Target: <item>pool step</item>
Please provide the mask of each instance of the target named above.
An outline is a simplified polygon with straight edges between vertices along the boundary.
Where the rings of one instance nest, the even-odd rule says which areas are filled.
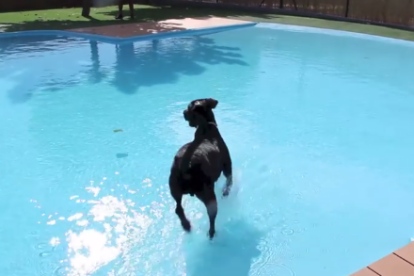
[[[401,248],[379,260],[349,276],[414,276],[414,242],[412,242],[406,246]]]

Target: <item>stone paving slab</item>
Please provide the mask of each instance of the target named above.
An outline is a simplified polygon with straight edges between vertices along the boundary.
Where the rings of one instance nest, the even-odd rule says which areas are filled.
[[[216,17],[204,17],[200,18],[171,19],[155,22],[130,23],[114,25],[85,28],[71,29],[69,31],[106,36],[120,38],[125,38],[137,36],[185,30],[193,30],[218,27],[233,26],[249,23],[250,22],[245,21]]]

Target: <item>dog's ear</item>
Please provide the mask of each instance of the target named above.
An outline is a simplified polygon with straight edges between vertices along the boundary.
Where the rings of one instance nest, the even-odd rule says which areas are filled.
[[[206,106],[206,105],[205,101],[200,100],[196,100],[192,102],[191,102],[188,108],[189,109],[193,111],[201,110],[205,108]]]
[[[211,109],[217,108],[215,107],[218,105],[218,101],[212,98],[209,98],[205,100],[205,106]]]

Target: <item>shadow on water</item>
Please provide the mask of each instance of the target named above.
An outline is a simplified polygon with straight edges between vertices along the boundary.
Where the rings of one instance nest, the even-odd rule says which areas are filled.
[[[29,101],[33,96],[36,90],[57,91],[71,86],[78,85],[79,81],[75,74],[62,74],[62,70],[55,70],[64,67],[63,62],[57,61],[51,64],[50,59],[46,61],[41,59],[49,54],[53,54],[61,50],[67,50],[81,43],[86,44],[83,39],[71,37],[62,37],[54,35],[40,35],[36,36],[8,37],[0,39],[0,64],[3,64],[0,68],[0,77],[12,82],[13,86],[7,89],[7,94],[10,101],[14,104],[20,104]]]
[[[160,84],[174,83],[183,75],[191,76],[201,74],[207,70],[206,65],[223,64],[227,64],[243,66],[248,65],[243,60],[238,48],[226,47],[222,47],[215,45],[214,40],[206,37],[191,37],[187,38],[175,38],[160,40],[152,40],[150,44],[146,43],[137,43],[135,46],[133,43],[121,44],[116,46],[116,53],[115,76],[111,83],[120,91],[127,94],[131,94],[135,93],[142,87],[147,87]]]
[[[101,67],[99,55],[99,50],[98,43],[99,42],[90,40],[89,43],[90,47],[91,59],[92,63],[89,70],[88,74],[90,77],[90,81],[93,83],[98,83],[102,82],[105,78],[106,74],[101,70]]]
[[[104,43],[82,39],[61,38],[49,37],[14,38],[9,40],[0,40],[0,61],[6,65],[1,71],[2,75],[16,83],[15,87],[8,89],[8,96],[12,103],[17,104],[23,103],[31,99],[37,90],[52,92],[79,85],[89,82],[95,84],[103,82],[108,83],[124,94],[133,94],[138,92],[140,88],[163,84],[177,83],[181,76],[193,76],[202,74],[207,70],[209,65],[225,64],[240,66],[248,66],[248,64],[244,61],[239,48],[216,45],[214,39],[204,36],[197,36],[182,38],[170,38],[158,40],[125,43],[114,45],[114,64],[104,64],[101,59],[100,47]],[[48,54],[59,55],[59,51],[70,51],[80,45],[89,45],[89,50],[80,52],[78,60],[91,60],[85,64],[76,64],[77,60],[70,60],[71,70],[62,68],[62,63],[57,64],[49,62],[42,62],[42,57]],[[25,55],[37,57],[23,66],[21,61],[16,64],[16,59],[25,59]],[[56,66],[61,67],[56,71]]]
[[[248,276],[254,259],[261,254],[258,248],[262,233],[242,219],[226,222],[214,241],[210,242],[207,237],[203,237],[197,246],[191,245],[191,249],[186,250],[187,275],[192,276],[227,276],[231,275],[244,276]]]

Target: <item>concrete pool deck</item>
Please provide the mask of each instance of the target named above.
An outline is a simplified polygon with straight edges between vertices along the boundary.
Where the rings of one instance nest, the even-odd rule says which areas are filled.
[[[197,18],[171,19],[160,21],[149,22],[122,24],[86,28],[68,29],[67,31],[106,36],[120,38],[126,38],[139,36],[152,34],[156,34],[189,30],[197,30],[210,28],[225,27],[244,25],[251,22],[239,20],[216,17],[201,17]]]
[[[414,242],[413,242],[399,249],[377,261],[349,276],[414,276]]]

